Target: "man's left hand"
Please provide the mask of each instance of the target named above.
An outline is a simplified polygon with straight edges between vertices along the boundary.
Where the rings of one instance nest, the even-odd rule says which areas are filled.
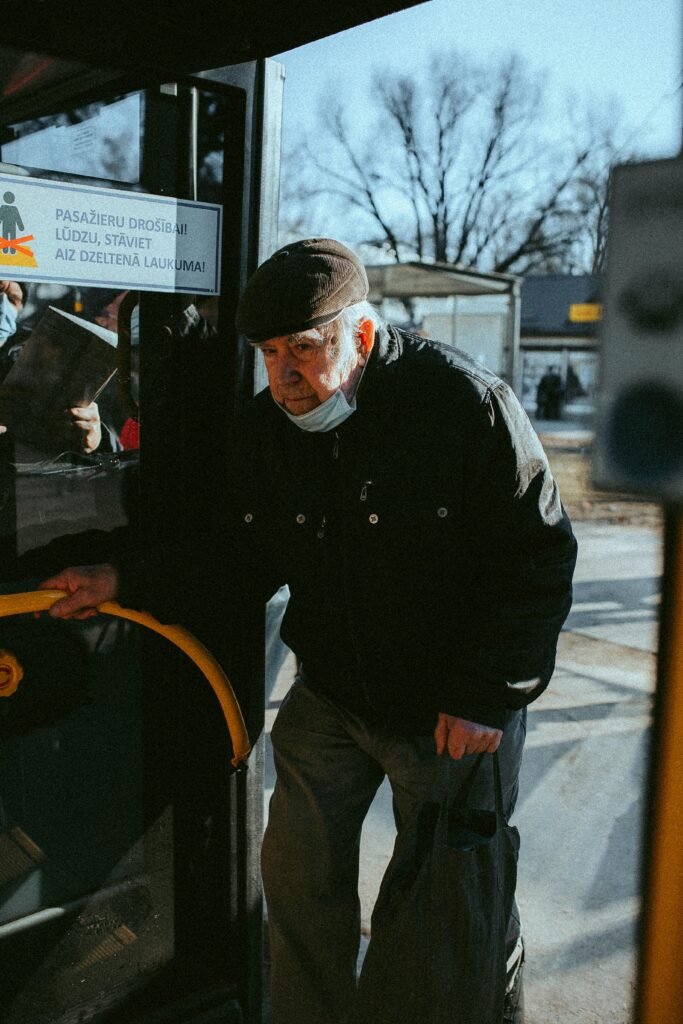
[[[450,757],[457,760],[468,754],[485,753],[493,753],[498,749],[503,735],[501,730],[442,713],[440,713],[434,733],[437,755],[441,755],[447,751]]]

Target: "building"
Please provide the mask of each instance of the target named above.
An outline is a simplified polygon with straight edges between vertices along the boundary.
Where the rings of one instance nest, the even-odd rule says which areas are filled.
[[[520,278],[510,274],[485,273],[448,264],[409,262],[409,263],[366,266],[370,288],[369,299],[389,321],[462,349],[475,359],[489,367],[517,388],[521,382],[519,352]]]
[[[529,413],[536,416],[538,387],[542,377],[551,369],[555,369],[561,379],[562,397],[560,415],[562,419],[586,422],[592,415],[598,374],[599,352],[598,328],[601,316],[600,293],[600,277],[596,275],[554,275],[529,276],[523,280],[521,295],[520,361],[521,365],[521,400]]]
[[[598,370],[598,328],[602,310],[599,300],[600,279],[598,275],[540,275],[523,278],[508,274],[486,273],[447,264],[410,262],[366,266],[370,287],[369,298],[389,321],[459,348],[510,382],[533,418],[560,419],[586,424],[592,417]],[[546,409],[539,408],[539,384],[552,370],[560,400]]]

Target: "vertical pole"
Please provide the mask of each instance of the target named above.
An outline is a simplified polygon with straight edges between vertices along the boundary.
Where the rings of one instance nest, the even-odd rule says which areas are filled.
[[[196,87],[189,87],[188,92],[188,113],[187,120],[188,142],[185,157],[187,163],[186,170],[186,178],[187,198],[196,201],[198,197],[198,123],[199,101],[198,91]]]
[[[521,286],[519,278],[511,284],[508,296],[508,307],[506,341],[506,378],[521,402],[522,394],[522,368],[520,354],[521,302]]]
[[[648,798],[649,815],[639,970],[636,1009],[636,1024],[660,1024],[680,1020],[683,1003],[683,974],[679,953],[683,946],[683,554],[683,511],[670,509],[666,515],[664,601],[662,612],[659,668]]]

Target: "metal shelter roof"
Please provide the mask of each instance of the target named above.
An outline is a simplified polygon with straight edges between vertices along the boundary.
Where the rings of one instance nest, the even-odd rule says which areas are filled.
[[[370,286],[369,301],[376,302],[384,298],[432,297],[459,295],[486,295],[509,294],[520,280],[516,275],[482,272],[445,263],[434,263],[408,262],[399,264],[365,266]]]

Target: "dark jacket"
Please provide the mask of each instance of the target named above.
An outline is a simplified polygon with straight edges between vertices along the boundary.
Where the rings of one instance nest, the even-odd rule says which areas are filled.
[[[311,435],[290,422],[265,390],[253,400],[236,437],[234,514],[228,530],[236,576],[248,590],[265,598],[284,582],[292,593],[282,629],[283,638],[301,659],[309,684],[392,730],[430,733],[440,711],[500,728],[509,710],[525,706],[544,690],[553,671],[558,633],[569,611],[576,544],[540,443],[510,387],[459,351],[391,328],[380,332],[358,394],[358,410],[336,430]]]

